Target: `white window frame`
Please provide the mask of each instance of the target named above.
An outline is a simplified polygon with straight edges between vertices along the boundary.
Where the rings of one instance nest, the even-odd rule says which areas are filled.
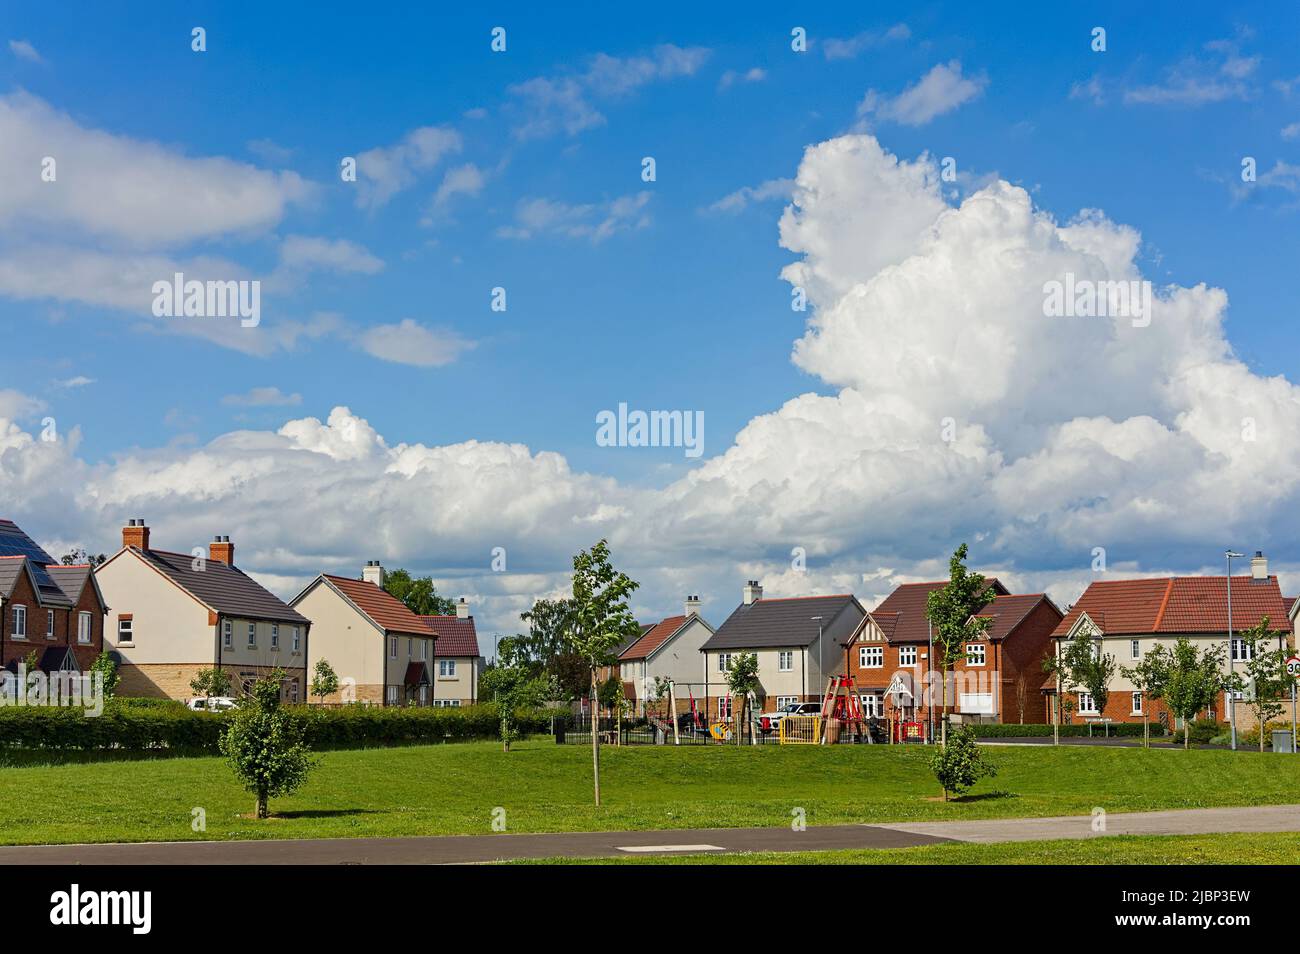
[[[1079,715],[1098,715],[1100,714],[1096,707],[1096,703],[1091,693],[1084,691],[1077,692],[1077,711]],[[1087,700],[1087,705],[1085,706],[1085,700]]]
[[[1136,715],[1143,714],[1143,693],[1139,691],[1133,691],[1131,694],[1131,714]]]
[[[27,640],[27,607],[23,604],[14,604],[12,617],[13,627],[12,638],[18,640]]]
[[[776,706],[777,710],[781,710],[786,706],[796,704],[800,701],[797,695],[776,696]]]
[[[864,717],[869,717],[873,716],[880,717],[884,715],[884,702],[883,695],[878,693],[868,693],[860,695],[860,700],[862,707]]]
[[[718,717],[721,719],[729,719],[733,713],[732,698],[730,694],[726,694],[718,697]]]
[[[456,678],[456,659],[445,659],[438,660],[439,672],[439,678]]]
[[[1136,660],[1141,659],[1140,645],[1140,641],[1137,639],[1131,639],[1131,659]]]
[[[292,626],[291,635],[291,642],[292,652],[296,653],[300,652],[301,646],[301,631],[299,626]]]
[[[414,659],[414,638],[408,636],[407,645],[407,651],[408,659]]]
[[[916,646],[899,646],[899,662],[900,666],[915,666],[918,660],[918,652]]]
[[[278,623],[272,623],[271,628],[271,650],[279,650],[279,630]]]
[[[77,640],[79,644],[87,645],[93,642],[93,617],[90,612],[80,611],[78,614],[78,627]]]
[[[966,648],[966,662],[967,666],[976,667],[982,667],[986,665],[987,661],[987,648],[985,643],[976,643],[974,644],[968,644]]]
[[[725,674],[729,669],[732,658],[732,653],[719,653],[718,658],[718,671]]]
[[[247,647],[255,649],[257,645],[256,640],[256,622],[249,622],[248,627],[248,638]]]
[[[398,638],[395,636],[389,636],[390,640],[389,655],[391,659],[397,659],[398,643]]]
[[[428,656],[428,640],[420,640],[420,660],[427,660]]]
[[[233,622],[228,619],[223,621],[223,642],[224,648],[233,648]]]
[[[462,705],[459,699],[447,699],[435,698],[433,704],[435,708],[458,708]]]
[[[1253,658],[1253,649],[1245,640],[1237,636],[1232,637],[1231,656],[1232,662],[1250,662]]]
[[[386,704],[393,705],[399,701],[398,692],[398,687],[394,685],[390,685],[386,687]]]
[[[859,647],[859,668],[864,669],[884,668],[884,645],[865,645]]]
[[[783,672],[789,672],[793,670],[793,651],[789,650],[782,650],[778,652],[778,671]]]
[[[47,609],[47,639],[55,639],[55,617],[54,610],[50,609]]]
[[[121,644],[125,643],[134,645],[134,622],[133,618],[118,618],[117,625],[117,642]],[[124,626],[126,627],[124,639]]]

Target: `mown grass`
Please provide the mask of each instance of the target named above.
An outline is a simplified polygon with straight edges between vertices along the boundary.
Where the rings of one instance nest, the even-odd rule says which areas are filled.
[[[631,747],[602,749],[602,807],[592,806],[590,750],[540,739],[519,744],[507,755],[491,742],[327,752],[301,792],[272,802],[272,820],[247,819],[253,803],[220,757],[54,764],[0,768],[0,844],[207,839],[341,837],[490,833],[494,808],[504,808],[510,832],[617,830],[788,825],[794,808],[803,808],[809,824],[1087,814],[1096,806],[1111,812],[1300,802],[1300,759],[1246,752],[1151,750],[1095,747],[1003,746],[987,750],[1000,774],[981,783],[965,800],[943,804],[927,764],[928,750],[917,747]],[[195,809],[202,809],[206,830],[194,830]]]
[[[768,852],[587,859],[532,859],[511,864],[566,865],[570,864],[769,865],[1179,865],[1213,864],[1294,865],[1300,856],[1300,833],[1264,834],[1216,834],[1177,836],[1111,836],[1082,840],[1062,840],[993,844],[954,843],[895,849],[855,849],[803,852]]]

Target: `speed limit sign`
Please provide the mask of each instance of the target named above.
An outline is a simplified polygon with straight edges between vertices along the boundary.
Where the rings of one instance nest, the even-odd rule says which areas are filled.
[[[1300,656],[1292,656],[1287,659],[1286,664],[1286,669],[1289,675],[1296,679],[1300,679]]]

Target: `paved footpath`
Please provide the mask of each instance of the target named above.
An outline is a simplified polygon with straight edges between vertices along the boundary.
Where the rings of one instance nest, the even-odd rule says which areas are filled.
[[[232,864],[455,864],[531,858],[627,857],[659,854],[808,851],[853,848],[896,848],[958,841],[982,843],[1099,837],[1122,834],[1192,834],[1222,832],[1300,832],[1300,805],[1109,814],[1104,817],[1104,828],[1091,816],[809,827],[801,832],[785,828],[757,828],[422,837],[188,842],[0,847],[0,865],[64,864],[111,865],[132,864],[209,865]]]

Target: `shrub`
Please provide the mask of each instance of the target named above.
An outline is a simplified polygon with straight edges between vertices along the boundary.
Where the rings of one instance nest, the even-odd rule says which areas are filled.
[[[30,749],[139,752],[168,750],[176,754],[217,754],[219,737],[233,716],[231,712],[218,713],[188,710],[181,702],[156,699],[116,699],[107,701],[102,716],[87,718],[80,709],[60,707],[0,706],[0,746]],[[338,707],[288,706],[284,709],[303,722],[305,741],[314,749],[426,744],[497,738],[500,721],[494,704],[458,708],[394,708],[354,705]],[[519,711],[517,724],[522,735],[549,733],[553,714],[548,710]],[[555,718],[565,720],[568,714],[559,712]]]
[[[984,723],[969,725],[977,738],[1051,737],[1053,733],[1053,725],[1049,724]],[[1143,725],[1139,723],[1113,723],[1108,726],[1096,725],[1091,726],[1091,734],[1095,737],[1100,737],[1107,733],[1112,736],[1125,737],[1143,737]],[[1088,737],[1090,733],[1088,724],[1064,724],[1059,727],[1061,737]],[[1151,733],[1153,737],[1162,736],[1161,726],[1154,721],[1151,725]]]
[[[1190,724],[1187,735],[1189,742],[1199,744],[1208,744],[1224,731],[1224,727],[1216,721],[1211,719],[1197,719]],[[1258,738],[1256,735],[1256,743]]]
[[[945,802],[950,793],[959,796],[983,777],[996,775],[996,769],[984,761],[974,733],[968,725],[949,733],[946,745],[938,747],[930,757],[930,766],[942,788]]]

